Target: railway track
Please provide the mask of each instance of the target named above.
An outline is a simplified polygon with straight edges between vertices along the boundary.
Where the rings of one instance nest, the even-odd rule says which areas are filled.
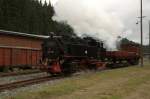
[[[25,86],[32,85],[44,82],[58,79],[65,78],[68,76],[59,76],[55,77],[49,76],[44,76],[46,77],[41,77],[27,80],[17,81],[12,83],[4,84],[0,85],[0,92],[3,92],[5,90],[11,90],[17,88],[24,87]],[[76,76],[80,75],[80,73],[79,74],[75,74],[72,76]],[[105,69],[108,70],[110,69]],[[69,77],[71,77],[70,75]]]
[[[22,72],[17,72],[5,73],[0,73],[0,77],[6,77],[13,76],[26,75],[37,73],[43,73],[41,71],[35,70],[34,71]]]
[[[0,85],[0,92],[1,92],[5,90],[11,90],[16,88],[23,87],[28,85],[37,84],[43,82],[57,79],[58,79],[63,77],[55,77],[45,76],[47,77],[43,77],[31,79],[27,80],[19,81],[7,84]]]

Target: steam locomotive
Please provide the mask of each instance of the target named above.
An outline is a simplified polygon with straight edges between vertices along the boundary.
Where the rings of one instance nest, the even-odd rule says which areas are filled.
[[[139,53],[135,52],[123,51],[107,51],[102,41],[98,41],[90,37],[86,37],[82,39],[72,38],[74,37],[71,38],[63,36],[56,36],[52,35],[42,43],[42,58],[41,62],[46,69],[48,73],[53,74],[51,75],[60,74],[71,74],[77,71],[85,69],[91,69],[95,70],[100,69],[105,69],[108,64],[117,64],[118,62],[120,63],[124,61],[125,61],[129,62],[127,63],[138,64],[139,58]]]

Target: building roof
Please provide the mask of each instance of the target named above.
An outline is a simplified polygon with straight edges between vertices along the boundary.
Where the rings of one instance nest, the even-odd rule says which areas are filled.
[[[12,31],[0,30],[0,34],[4,34],[17,36],[28,37],[32,38],[45,39],[49,37],[49,36],[40,35],[30,34],[26,33],[16,32]]]

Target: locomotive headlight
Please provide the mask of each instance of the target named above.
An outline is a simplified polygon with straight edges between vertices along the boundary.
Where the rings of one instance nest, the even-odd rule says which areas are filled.
[[[85,52],[86,55],[88,53],[86,49]]]

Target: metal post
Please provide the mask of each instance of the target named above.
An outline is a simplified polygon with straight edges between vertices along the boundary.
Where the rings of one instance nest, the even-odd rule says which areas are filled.
[[[144,1],[140,0],[141,2],[141,18],[140,16],[141,22],[141,67],[143,67],[143,2]]]

